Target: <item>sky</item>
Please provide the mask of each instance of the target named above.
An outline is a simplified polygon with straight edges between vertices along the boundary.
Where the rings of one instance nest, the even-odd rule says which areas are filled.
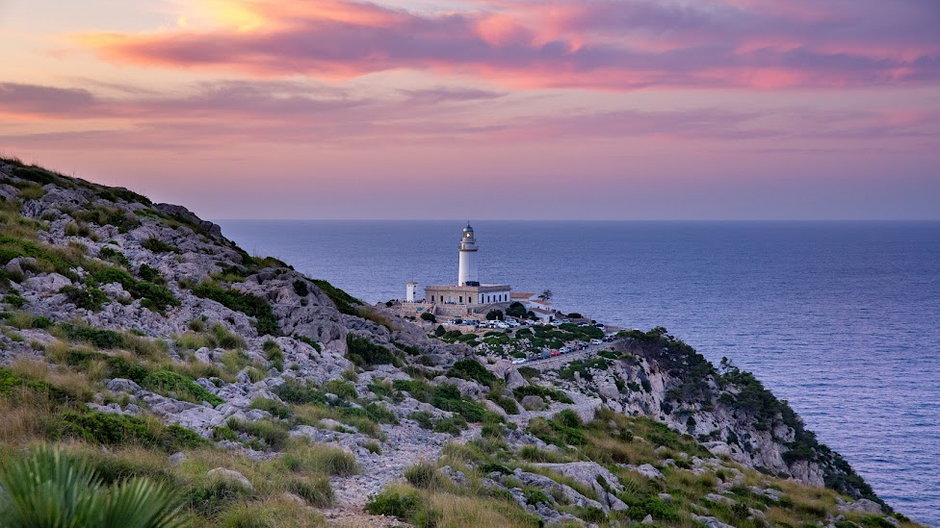
[[[403,0],[367,2],[339,0],[0,0],[0,153],[97,182],[134,188],[155,200],[182,204],[206,218],[372,219],[940,219],[940,1],[931,0]]]

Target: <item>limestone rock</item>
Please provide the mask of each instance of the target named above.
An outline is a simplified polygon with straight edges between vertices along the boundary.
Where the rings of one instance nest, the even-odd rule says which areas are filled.
[[[839,510],[845,512],[881,513],[883,513],[881,506],[868,498],[862,498],[852,502],[850,502],[839,506]]]
[[[221,467],[217,467],[207,472],[207,476],[240,484],[242,487],[253,492],[254,488],[251,482],[240,472]]]
[[[639,466],[632,469],[640,474],[645,477],[651,479],[663,479],[664,475],[657,469],[653,466],[649,464],[644,464]]]
[[[694,520],[704,524],[709,528],[736,528],[732,526],[724,523],[720,521],[714,517],[708,516],[701,516],[692,514]]]
[[[544,400],[539,396],[535,395],[528,395],[524,396],[520,402],[523,408],[530,411],[540,411],[546,409],[546,404]]]
[[[63,287],[71,285],[72,281],[66,277],[57,273],[51,273],[44,275],[32,277],[25,280],[23,284],[27,289],[41,293],[56,293]]]

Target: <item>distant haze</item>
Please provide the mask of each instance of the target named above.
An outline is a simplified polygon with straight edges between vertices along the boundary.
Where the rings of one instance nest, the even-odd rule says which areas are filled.
[[[580,219],[939,219],[940,207],[940,11],[935,0],[476,0],[444,1],[268,0],[168,0],[112,1],[7,0],[0,2],[0,153],[102,183],[131,187],[158,200],[185,204],[203,216],[215,218]]]

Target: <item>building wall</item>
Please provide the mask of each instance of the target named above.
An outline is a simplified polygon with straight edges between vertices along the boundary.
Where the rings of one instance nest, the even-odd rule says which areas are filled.
[[[431,303],[440,304],[476,305],[485,304],[510,303],[511,288],[507,286],[497,288],[484,286],[479,287],[441,286],[427,286],[425,290],[425,301]]]

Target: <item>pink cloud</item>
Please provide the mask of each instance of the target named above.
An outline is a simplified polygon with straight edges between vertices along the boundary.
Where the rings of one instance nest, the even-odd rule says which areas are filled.
[[[769,89],[864,86],[937,81],[940,77],[940,12],[931,0],[837,0],[823,4],[809,0],[793,0],[784,4],[767,0],[703,0],[691,3],[674,0],[549,0],[541,2],[481,2],[478,8],[434,13],[400,10],[348,0],[309,0],[304,2],[228,1],[254,14],[258,22],[249,29],[242,28],[133,34],[97,33],[84,35],[81,40],[107,60],[144,66],[214,69],[270,78],[300,74],[316,78],[345,78],[398,69],[421,70],[483,78],[508,86],[538,88],[572,87],[624,91],[641,88],[748,88]]]

